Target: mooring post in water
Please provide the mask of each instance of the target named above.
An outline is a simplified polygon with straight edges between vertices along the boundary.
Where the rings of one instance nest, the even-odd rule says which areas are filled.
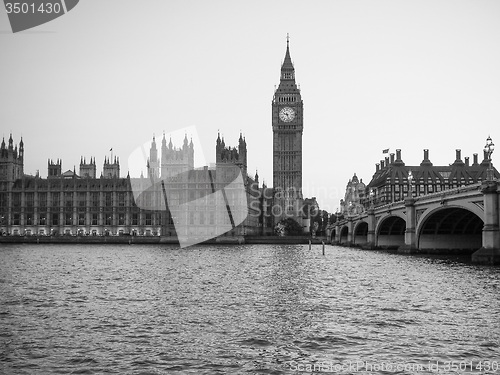
[[[322,254],[325,255],[325,244],[323,240],[322,243]]]
[[[311,240],[309,240],[309,250],[311,250]]]

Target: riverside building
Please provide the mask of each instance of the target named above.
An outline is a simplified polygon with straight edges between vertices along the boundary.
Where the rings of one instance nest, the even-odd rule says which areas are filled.
[[[247,175],[247,155],[245,139],[240,135],[237,147],[226,147],[223,137],[216,140],[216,161],[215,168],[194,169],[194,145],[185,138],[182,147],[176,148],[171,141],[167,144],[164,136],[162,142],[160,159],[154,137],[152,141],[147,166],[147,176],[138,178],[120,177],[120,158],[105,158],[101,174],[97,177],[97,167],[95,157],[88,162],[82,156],[78,173],[74,170],[62,171],[62,160],[48,160],[47,177],[24,175],[24,144],[22,140],[15,147],[11,135],[7,146],[2,142],[0,149],[0,234],[5,235],[97,235],[190,236],[203,238],[221,236],[239,236],[264,233],[270,222],[268,217],[273,197],[265,186],[259,187],[258,174],[253,179]],[[241,176],[243,190],[230,186],[237,176]],[[225,191],[218,200],[209,197],[218,191]],[[245,219],[237,223],[237,218]],[[214,209],[217,205],[223,209]]]
[[[17,148],[10,137],[8,147],[2,142],[0,158],[0,233],[11,235],[149,235],[197,237],[234,236],[272,234],[274,226],[282,219],[291,217],[308,232],[308,221],[303,211],[304,202],[302,194],[302,153],[303,105],[300,90],[295,81],[295,70],[290,56],[288,36],[286,51],[281,69],[279,87],[275,90],[272,103],[273,159],[273,187],[260,186],[257,173],[254,178],[249,177],[247,171],[247,147],[245,138],[240,135],[237,147],[226,147],[223,137],[217,136],[215,168],[194,169],[194,146],[186,137],[182,146],[177,148],[163,137],[160,150],[153,136],[147,167],[147,175],[139,177],[121,177],[119,158],[106,158],[99,177],[95,158],[81,158],[78,174],[76,168],[63,172],[61,160],[48,160],[47,178],[24,175],[24,145],[22,139]],[[241,182],[235,183],[238,179],[241,174]]]
[[[442,191],[479,183],[486,180],[486,175],[491,161],[485,151],[483,160],[479,161],[478,154],[473,154],[472,164],[469,157],[462,159],[461,150],[457,148],[454,162],[448,165],[436,166],[430,161],[428,148],[423,150],[423,161],[418,165],[406,165],[402,159],[400,149],[376,164],[376,170],[370,182],[366,187],[364,195],[357,196],[366,209],[371,205],[378,206],[403,200],[410,196],[417,197],[423,195],[442,192]],[[494,168],[495,179],[500,177],[498,171]]]

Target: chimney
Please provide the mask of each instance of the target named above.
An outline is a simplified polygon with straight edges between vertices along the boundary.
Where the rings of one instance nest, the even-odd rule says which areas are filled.
[[[429,151],[428,149],[424,149],[424,158],[420,165],[423,166],[432,166],[432,164],[430,160],[429,159]]]
[[[402,150],[398,149],[396,151],[396,159],[394,163],[395,166],[403,166],[405,165],[401,158],[401,151]]]
[[[379,172],[380,168],[380,164],[378,163],[376,163],[376,172]]]
[[[465,157],[465,164],[467,167],[470,166],[469,161],[469,157]]]
[[[463,166],[465,165],[463,161],[461,159],[461,151],[460,149],[456,149],[456,159],[452,165],[457,166]]]
[[[385,162],[386,161],[382,160],[380,162],[381,169],[383,169],[385,166]]]
[[[479,154],[475,153],[473,155],[473,165],[477,165],[478,163],[478,155]]]
[[[385,165],[386,167],[389,166],[389,157],[385,157]]]
[[[393,164],[395,160],[395,155],[396,154],[392,153],[390,155],[390,163]]]

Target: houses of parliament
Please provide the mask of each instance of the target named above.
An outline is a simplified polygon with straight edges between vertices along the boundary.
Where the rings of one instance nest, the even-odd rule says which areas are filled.
[[[36,235],[113,235],[190,237],[204,239],[219,237],[272,234],[274,225],[285,217],[293,217],[306,231],[308,225],[302,211],[302,153],[303,105],[300,92],[295,81],[295,73],[287,41],[285,57],[281,67],[280,83],[274,94],[272,102],[273,156],[273,188],[260,183],[257,173],[252,178],[247,172],[247,146],[245,138],[240,134],[236,147],[226,146],[225,140],[218,135],[215,141],[216,167],[194,168],[194,144],[186,136],[182,145],[177,146],[163,136],[160,147],[153,136],[146,167],[147,175],[138,177],[122,176],[119,157],[105,159],[99,174],[95,157],[88,159],[81,157],[78,173],[76,169],[63,171],[62,160],[48,160],[46,178],[24,174],[24,143],[22,139],[15,145],[11,134],[7,142],[3,139],[0,149],[0,235]]]

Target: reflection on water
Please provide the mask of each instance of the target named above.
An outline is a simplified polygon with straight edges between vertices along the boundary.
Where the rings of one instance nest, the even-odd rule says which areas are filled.
[[[10,245],[0,248],[0,340],[3,348],[0,355],[0,374],[105,373],[261,373],[288,374],[298,369],[298,365],[335,364],[364,361],[374,364],[386,362],[427,364],[431,361],[499,361],[500,346],[499,295],[500,268],[481,267],[448,258],[417,257],[328,246],[323,257],[320,246],[309,250],[307,245],[205,246],[183,249],[149,246],[82,246]]]

